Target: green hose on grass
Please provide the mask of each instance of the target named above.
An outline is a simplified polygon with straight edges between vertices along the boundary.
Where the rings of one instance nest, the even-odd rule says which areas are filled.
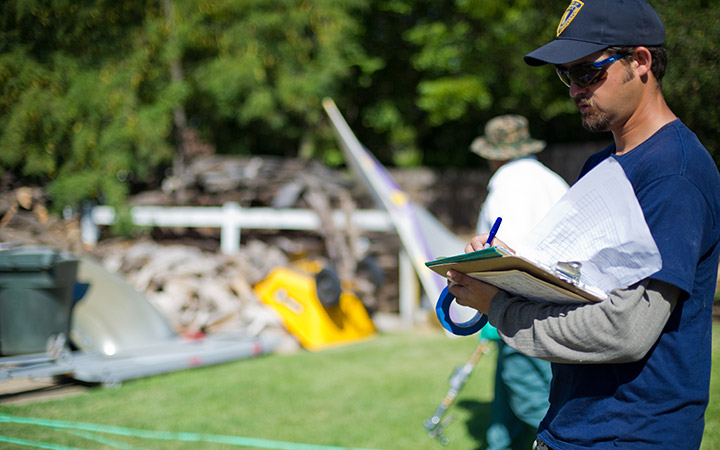
[[[370,450],[365,449],[286,442],[244,437],[201,433],[171,432],[134,429],[115,426],[87,423],[34,418],[13,416],[5,414],[0,414],[0,423],[9,423],[33,425],[58,429],[102,433],[148,439],[215,443],[231,445],[242,447],[251,447],[278,450]],[[82,450],[75,447],[60,446],[49,443],[35,442],[0,435],[0,442],[5,442],[52,450]]]

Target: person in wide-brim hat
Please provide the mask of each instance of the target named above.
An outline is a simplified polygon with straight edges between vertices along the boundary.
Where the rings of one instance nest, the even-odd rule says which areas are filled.
[[[542,151],[546,146],[545,142],[530,137],[528,121],[525,117],[518,115],[502,115],[489,120],[485,127],[485,135],[477,138],[472,142],[470,147],[473,152],[488,160],[505,161],[519,158]]]

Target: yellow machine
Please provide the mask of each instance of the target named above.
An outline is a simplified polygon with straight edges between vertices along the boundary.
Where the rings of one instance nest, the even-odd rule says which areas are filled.
[[[359,298],[352,293],[342,289],[340,281],[334,271],[322,268],[318,263],[309,262],[295,268],[277,267],[263,280],[254,286],[254,290],[259,299],[273,308],[281,317],[287,329],[298,338],[301,345],[310,350],[317,350],[332,346],[368,338],[375,333],[376,329],[365,307]]]

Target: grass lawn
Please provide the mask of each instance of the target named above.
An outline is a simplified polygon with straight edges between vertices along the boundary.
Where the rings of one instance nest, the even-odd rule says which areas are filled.
[[[304,450],[371,449],[419,450],[444,448],[440,443],[429,438],[423,427],[424,420],[430,417],[448,389],[448,378],[455,367],[466,362],[477,345],[476,337],[450,339],[439,331],[408,334],[385,334],[367,341],[324,351],[265,356],[131,381],[118,388],[94,388],[79,396],[32,404],[0,406],[0,449],[44,448],[60,450],[81,449],[224,449],[236,448]],[[483,447],[484,431],[489,417],[495,354],[484,355],[449,412],[456,420],[446,430],[450,448],[475,449]],[[713,339],[713,373],[710,404],[702,450],[720,449],[720,324],[715,325]]]

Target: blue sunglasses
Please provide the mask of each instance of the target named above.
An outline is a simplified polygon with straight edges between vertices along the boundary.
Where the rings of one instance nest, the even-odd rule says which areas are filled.
[[[596,62],[579,64],[568,68],[560,66],[556,66],[556,71],[559,77],[564,84],[569,87],[573,83],[581,87],[586,87],[598,82],[605,78],[607,70],[611,64],[623,58],[629,54],[624,53],[613,55],[606,59]]]

